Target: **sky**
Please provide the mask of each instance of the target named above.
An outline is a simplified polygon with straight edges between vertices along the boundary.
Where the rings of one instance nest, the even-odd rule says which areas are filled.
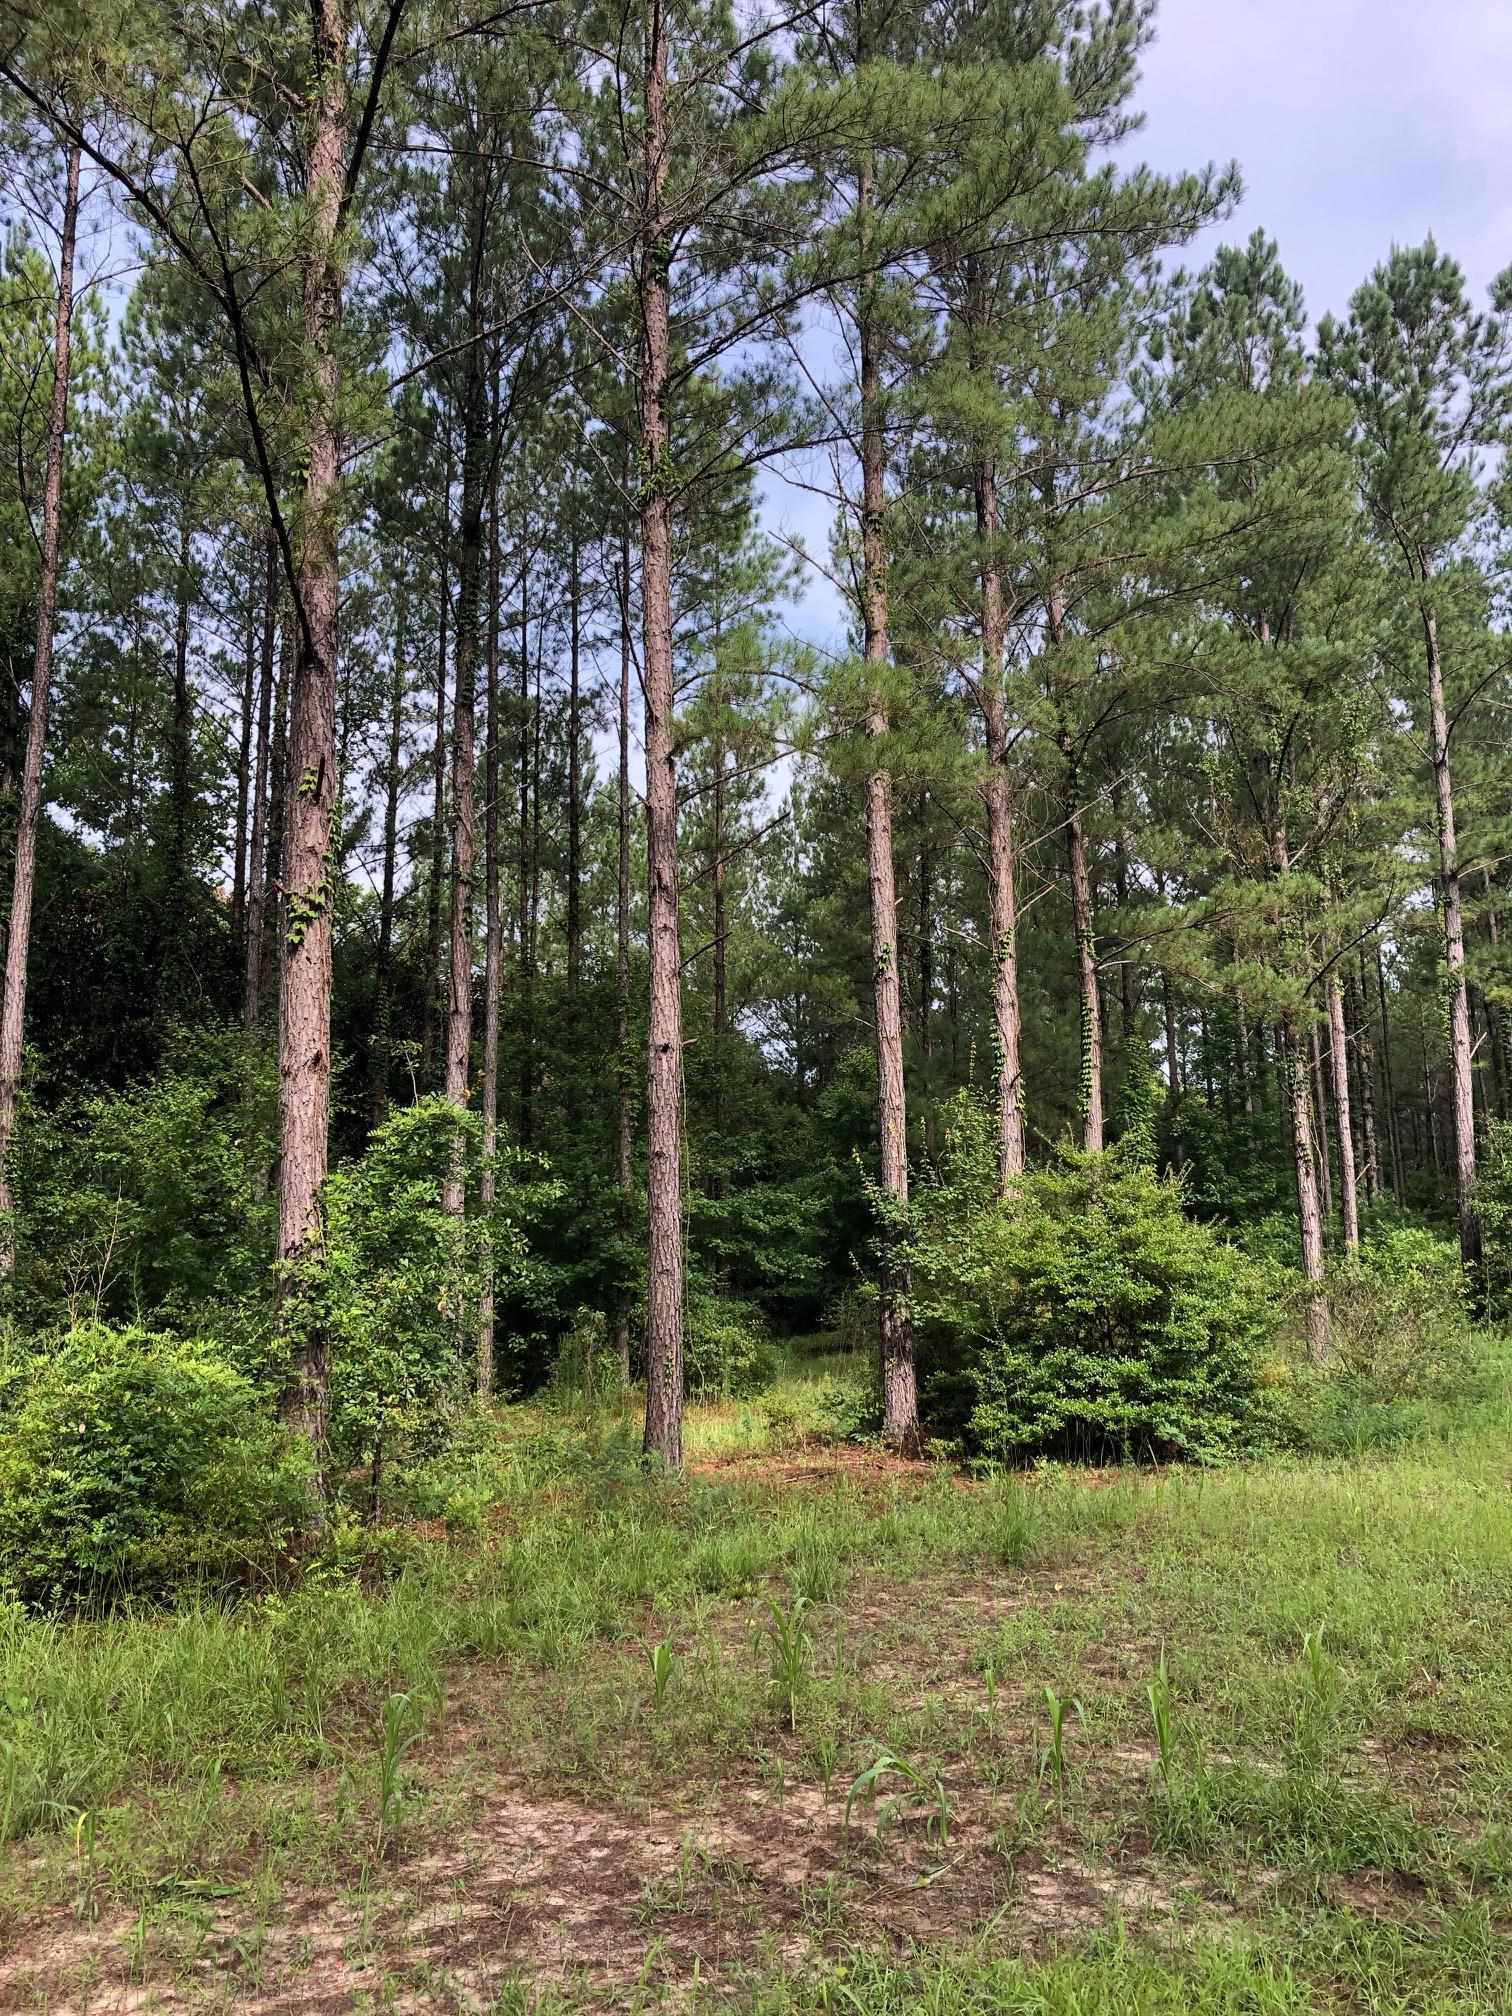
[[[1512,0],[1162,0],[1137,99],[1146,124],[1125,146],[1125,158],[1169,173],[1237,160],[1246,188],[1240,211],[1181,254],[1184,263],[1201,265],[1218,243],[1242,241],[1258,226],[1278,241],[1284,266],[1303,285],[1310,315],[1345,311],[1350,294],[1394,243],[1416,244],[1430,233],[1459,261],[1479,302],[1493,276],[1512,262]],[[826,552],[830,509],[774,479],[767,484],[763,510],[768,526],[801,538],[818,557]],[[811,573],[801,607],[789,619],[794,630],[815,643],[841,645],[845,624],[834,589]]]

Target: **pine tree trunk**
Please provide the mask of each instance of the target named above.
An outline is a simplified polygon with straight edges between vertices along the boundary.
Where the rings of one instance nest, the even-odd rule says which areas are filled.
[[[986,455],[976,462],[974,481],[977,531],[981,549],[981,682],[988,771],[982,787],[987,819],[987,867],[989,943],[993,967],[993,1032],[998,1176],[1000,1189],[1005,1195],[1026,1166],[1024,1098],[1021,1069],[1021,1024],[1017,961],[1017,893],[1012,781],[1008,771],[1009,745],[1006,707],[1003,694],[1005,622],[1000,560],[995,546],[1001,531],[996,463]],[[973,285],[973,309],[981,315]]]
[[[461,497],[458,530],[458,598],[454,651],[451,819],[451,886],[444,1088],[448,1102],[464,1112],[468,1103],[473,1019],[473,922],[476,855],[475,788],[476,685],[480,652],[486,428],[485,361],[483,339],[483,261],[487,211],[487,162],[476,214],[469,301],[470,342],[467,352],[463,388]],[[465,1205],[465,1158],[460,1137],[443,1195],[443,1208],[453,1217],[463,1217]]]
[[[246,922],[248,836],[254,755],[257,657],[256,607],[262,567],[260,563],[247,584],[248,598],[236,773],[237,791],[233,846],[233,880],[231,914],[233,935],[244,950]]]
[[[1315,1141],[1318,1158],[1319,1180],[1325,1226],[1333,1217],[1332,1161],[1320,1035],[1317,1022],[1313,1019],[1309,1026],[1308,1046],[1311,1070]]]
[[[401,576],[396,593],[395,631],[384,782],[383,856],[382,860],[378,941],[376,951],[374,1034],[369,1060],[369,1126],[375,1128],[382,1123],[388,1108],[392,1060],[393,941],[404,708],[406,690],[406,623],[408,612],[408,582]]]
[[[674,682],[671,579],[672,539],[667,401],[670,348],[667,226],[660,210],[669,167],[666,106],[668,66],[667,23],[662,0],[649,0],[646,43],[644,172],[646,192],[640,267],[642,338],[640,411],[642,580],[650,974],[647,1098],[648,1225],[646,1453],[671,1470],[681,1469],[683,1408],[682,1035],[675,747],[673,736]]]
[[[521,1146],[531,1146],[533,1136],[534,986],[530,918],[530,785],[531,781],[528,516],[522,512],[522,542],[519,664],[518,668],[516,753],[518,797],[516,922],[518,945],[517,973],[519,1020],[518,1138]]]
[[[615,1170],[621,1229],[628,1236],[633,1182],[631,1093],[629,1064],[630,992],[631,800],[630,771],[630,717],[632,662],[630,623],[630,556],[628,532],[622,540],[619,574],[621,659],[618,701],[616,952],[616,1137]],[[621,1291],[616,1310],[614,1343],[623,1383],[630,1382],[630,1299],[628,1287]]]
[[[1379,1201],[1382,1187],[1381,1168],[1376,1121],[1373,1048],[1363,986],[1364,956],[1362,947],[1360,974],[1351,976],[1346,991],[1346,1006],[1352,1034],[1352,1049],[1356,1064],[1355,1081],[1359,1096],[1363,1166],[1361,1171],[1366,1208]]]
[[[1395,1095],[1391,1054],[1389,1011],[1383,960],[1378,942],[1374,956],[1376,987],[1381,1019],[1381,1067],[1391,1164],[1391,1176],[1394,1201],[1399,1205],[1403,1203],[1405,1195],[1404,1160],[1400,1136],[1400,1125]]]
[[[1358,1255],[1360,1241],[1358,1202],[1349,1080],[1347,1041],[1342,987],[1335,968],[1330,974],[1327,985],[1331,1062],[1340,1169],[1340,1201],[1346,1250],[1352,1255]]]
[[[1289,1020],[1282,1027],[1283,1064],[1289,1095],[1289,1114],[1303,1275],[1308,1285],[1304,1316],[1310,1354],[1316,1363],[1325,1363],[1331,1354],[1331,1327],[1328,1306],[1322,1285],[1325,1272],[1323,1226],[1313,1149],[1308,1072],[1300,1039]]]
[[[501,781],[499,691],[501,572],[497,473],[489,515],[485,754],[485,917],[481,1207],[486,1220],[495,1202],[497,1183],[494,1162],[498,1146],[498,1060],[502,988],[502,924],[499,799]],[[477,1387],[481,1398],[491,1396],[495,1380],[496,1296],[491,1245],[484,1254],[484,1280],[477,1367]],[[497,384],[494,397],[495,425],[497,429],[499,399]]]
[[[77,143],[67,151],[55,315],[53,368],[43,500],[37,622],[31,704],[18,804],[11,905],[0,1010],[0,1278],[14,1275],[16,1252],[15,1203],[11,1168],[22,1072],[30,934],[34,896],[38,826],[40,821],[60,564],[62,490],[66,445],[75,259],[81,156]]]
[[[1099,1153],[1105,1146],[1102,1069],[1102,1012],[1096,954],[1090,874],[1079,796],[1079,777],[1067,731],[1062,730],[1058,739],[1066,763],[1064,813],[1077,971],[1081,1066],[1080,1104],[1083,1149]]]
[[[421,1045],[421,1081],[428,1092],[434,1084],[437,1043],[438,987],[445,849],[446,722],[450,573],[450,459],[448,455],[446,496],[438,578],[439,604],[432,765],[432,810],[427,887],[426,934]]]
[[[918,1443],[917,1373],[909,1296],[909,1272],[902,1254],[909,1198],[907,1131],[890,771],[879,761],[865,779],[866,836],[877,1070],[881,1190],[886,1216],[879,1228],[880,1264],[879,1348],[883,1394],[883,1437],[889,1445],[911,1451]],[[882,672],[890,660],[888,579],[884,537],[885,471],[880,342],[868,283],[857,315],[860,368],[862,501],[862,605],[865,661]],[[883,741],[891,725],[879,680],[871,699],[866,731],[875,744]],[[857,206],[863,241],[869,230],[871,187],[869,167],[860,176]]]
[[[346,31],[339,0],[314,0],[312,60],[308,88],[312,103],[306,189],[309,241],[304,257],[303,311],[310,398],[297,596],[300,635],[290,730],[287,844],[288,873],[280,982],[279,1215],[282,1309],[290,1356],[282,1416],[314,1456],[312,1518],[323,1524],[325,1434],[329,1403],[328,1339],[301,1291],[296,1271],[311,1258],[320,1240],[320,1194],[327,1170],[331,1059],[332,901],[329,860],[336,778],[334,749],[340,579],[338,531],[341,480],[339,423],[342,281],[338,243],[347,141]]]
[[[189,895],[188,840],[192,730],[192,718],[188,666],[191,571],[190,525],[186,506],[180,516],[175,587],[174,667],[170,756],[170,807],[171,819],[168,882],[177,919],[181,921],[187,916]]]
[[[580,990],[582,938],[581,911],[581,787],[580,620],[580,563],[576,532],[571,540],[569,586],[568,841],[566,916],[567,993],[575,1008]]]
[[[268,803],[272,754],[273,702],[279,592],[279,551],[276,536],[268,533],[264,555],[263,614],[258,675],[256,756],[251,798],[251,816],[243,970],[243,1028],[250,1037],[259,1024],[268,874],[269,809]]]
[[[1462,1263],[1472,1280],[1479,1276],[1482,1241],[1474,1201],[1476,1170],[1472,1075],[1472,1052],[1453,791],[1448,744],[1449,732],[1435,611],[1425,600],[1421,608],[1429,684],[1430,750],[1437,808],[1442,924],[1449,995],[1449,1031],[1453,1089],[1454,1156],[1458,1223]]]

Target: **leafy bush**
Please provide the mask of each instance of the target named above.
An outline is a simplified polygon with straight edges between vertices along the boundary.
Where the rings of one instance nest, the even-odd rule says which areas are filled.
[[[1464,1301],[1464,1278],[1457,1246],[1422,1227],[1390,1224],[1366,1236],[1358,1261],[1341,1263],[1329,1280],[1334,1358],[1340,1374],[1354,1381],[1373,1398],[1387,1403],[1402,1399],[1451,1399],[1464,1392],[1476,1376],[1480,1353]]]
[[[935,1425],[955,1428],[969,1454],[1014,1463],[1042,1453],[1159,1455],[1216,1462],[1260,1433],[1259,1394],[1264,1354],[1276,1326],[1265,1275],[1210,1228],[1185,1216],[1180,1187],[1116,1149],[1095,1157],[1066,1152],[1060,1167],[1022,1178],[1008,1201],[998,1200],[985,1118],[974,1102],[960,1098],[951,1105],[940,1183],[919,1194],[912,1245],[917,1315]]]
[[[535,1269],[526,1230],[555,1187],[539,1175],[534,1159],[514,1151],[501,1152],[495,1206],[486,1214],[475,1203],[480,1165],[478,1119],[433,1096],[389,1115],[358,1162],[329,1176],[323,1192],[323,1245],[307,1272],[300,1304],[308,1321],[320,1325],[331,1348],[331,1445],[338,1467],[366,1466],[376,1502],[384,1465],[396,1455],[422,1457],[444,1439],[452,1418],[472,1390],[479,1304],[487,1266],[492,1269],[496,1295],[518,1293]],[[464,1181],[474,1195],[461,1219],[444,1209],[443,1189],[459,1154]]]
[[[0,1373],[0,1586],[36,1606],[58,1606],[95,1597],[116,1586],[169,1583],[197,1572],[223,1576],[248,1558],[268,1555],[297,1520],[305,1500],[303,1468],[253,1385],[207,1345],[95,1323],[8,1353]]]
[[[695,1283],[689,1290],[685,1319],[685,1388],[690,1397],[703,1400],[746,1397],[769,1388],[778,1373],[778,1358],[759,1311],[751,1304],[729,1297],[722,1297]]]
[[[612,1342],[608,1317],[602,1311],[585,1308],[577,1309],[558,1346],[547,1393],[555,1402],[568,1404],[608,1399],[620,1391],[622,1384],[622,1368]]]

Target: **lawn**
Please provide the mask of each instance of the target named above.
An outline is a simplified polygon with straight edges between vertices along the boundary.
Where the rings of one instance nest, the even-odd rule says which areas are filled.
[[[986,1479],[818,1440],[810,1431],[850,1369],[805,1361],[765,1398],[691,1413],[688,1475],[674,1483],[641,1474],[630,1413],[506,1409],[479,1429],[393,1527],[345,1532],[297,1590],[67,1626],[8,1611],[0,1621],[0,2009],[9,2010],[623,2010],[1104,2012],[1512,2012],[1512,1411],[1500,1400],[1448,1436],[1381,1453],[1216,1470],[1054,1470]]]

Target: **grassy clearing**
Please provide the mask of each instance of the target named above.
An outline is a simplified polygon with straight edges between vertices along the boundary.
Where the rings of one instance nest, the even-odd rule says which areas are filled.
[[[1383,1455],[1210,1472],[1046,1472],[977,1482],[803,1439],[847,1366],[803,1363],[768,1401],[694,1411],[689,1476],[672,1485],[639,1474],[629,1416],[511,1411],[432,1481],[409,1521],[351,1545],[295,1593],[62,1626],[8,1611],[0,1622],[1,2008],[139,2007],[534,2009],[731,2005],[754,2012],[939,2010],[1495,2012],[1512,2008],[1512,1690],[1512,1419],[1499,1401],[1453,1436]]]

